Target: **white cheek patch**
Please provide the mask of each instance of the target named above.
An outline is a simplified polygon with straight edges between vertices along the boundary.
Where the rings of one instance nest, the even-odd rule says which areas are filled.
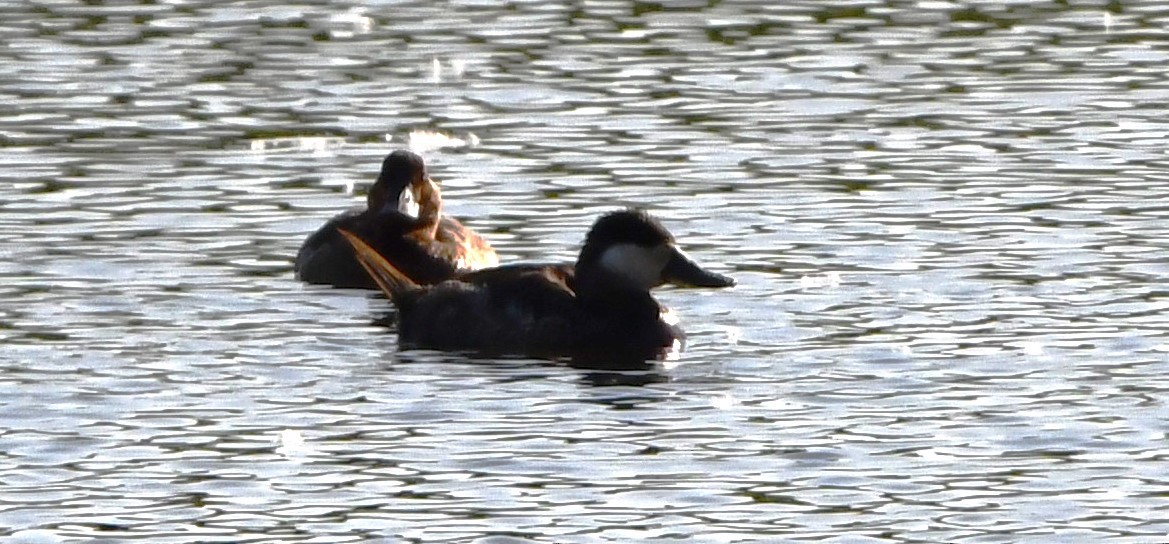
[[[408,187],[399,194],[397,205],[397,210],[409,216],[417,218],[419,214],[419,205],[415,197],[412,187]]]
[[[662,272],[668,262],[671,255],[671,248],[667,246],[644,247],[633,244],[620,244],[606,249],[600,260],[601,267],[609,272],[625,278],[635,285],[648,290],[661,282]]]

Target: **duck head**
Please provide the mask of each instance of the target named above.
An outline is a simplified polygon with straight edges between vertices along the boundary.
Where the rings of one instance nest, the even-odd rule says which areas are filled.
[[[399,211],[412,216],[418,216],[418,197],[416,193],[420,187],[429,187],[434,184],[429,177],[424,160],[418,154],[405,150],[397,150],[388,155],[384,160],[378,177],[367,195],[367,206],[370,211],[383,212]]]
[[[589,232],[576,264],[577,278],[593,275],[613,287],[630,290],[645,291],[666,283],[682,286],[707,287],[727,287],[736,284],[732,278],[703,269],[676,246],[674,238],[655,218],[640,210],[625,210],[607,214],[598,219]]]

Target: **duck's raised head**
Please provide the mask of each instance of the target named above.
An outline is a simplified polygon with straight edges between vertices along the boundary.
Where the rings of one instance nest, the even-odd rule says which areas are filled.
[[[378,177],[367,196],[368,209],[379,211],[397,211],[409,212],[414,198],[414,188],[427,186],[431,183],[424,160],[418,154],[405,150],[398,150],[389,154],[384,160]],[[408,187],[413,189],[407,192]]]
[[[710,287],[726,287],[734,285],[734,279],[703,269],[676,246],[673,236],[654,218],[643,211],[625,210],[606,214],[598,219],[589,232],[576,264],[577,276],[581,278],[594,274],[602,281],[615,283],[620,287],[647,291],[652,288],[667,283],[685,286]]]

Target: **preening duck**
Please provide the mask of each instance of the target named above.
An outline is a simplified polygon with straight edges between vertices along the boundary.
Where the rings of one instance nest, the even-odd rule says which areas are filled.
[[[343,213],[329,221],[305,241],[297,255],[294,267],[297,277],[306,282],[352,288],[377,289],[376,285],[356,259],[350,246],[338,232],[343,229],[358,236],[415,283],[426,285],[450,279],[458,273],[498,265],[498,257],[488,242],[455,219],[443,215],[440,187],[429,177],[423,158],[409,151],[399,150],[388,155],[383,162],[379,176],[367,195],[367,208]]]

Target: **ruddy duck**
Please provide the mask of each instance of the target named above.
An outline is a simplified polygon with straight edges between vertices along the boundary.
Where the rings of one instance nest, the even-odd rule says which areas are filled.
[[[662,358],[683,337],[679,328],[663,319],[664,308],[650,295],[650,289],[665,283],[705,287],[725,287],[735,284],[731,278],[702,269],[675,246],[673,236],[656,220],[642,211],[630,210],[609,213],[599,218],[589,232],[575,265],[507,265],[458,275],[455,279],[431,286],[419,286],[355,234],[340,232],[352,244],[357,259],[397,308],[400,343],[406,347],[472,351],[487,355],[568,356],[591,365],[597,360],[621,366]]]
[[[499,265],[493,248],[481,237],[455,219],[442,216],[440,190],[429,176],[423,159],[415,153],[399,149],[384,159],[378,178],[369,191],[366,210],[346,212],[332,219],[306,240],[298,252],[294,267],[297,277],[309,283],[355,288],[376,289],[376,285],[355,258],[351,248],[337,230],[344,229],[359,236],[415,283],[432,284],[452,278],[457,272]],[[409,214],[412,202],[417,204],[417,216]]]

